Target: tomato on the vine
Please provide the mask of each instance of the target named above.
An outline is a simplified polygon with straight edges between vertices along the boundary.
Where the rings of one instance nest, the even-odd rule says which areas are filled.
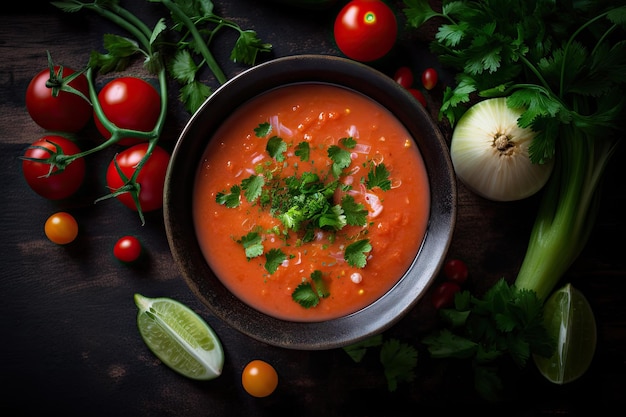
[[[247,393],[255,397],[266,397],[274,392],[278,384],[278,376],[274,367],[265,361],[259,360],[254,360],[247,364],[242,373],[242,384]]]
[[[149,157],[145,162],[138,175],[136,181],[140,185],[139,200],[142,212],[148,212],[161,208],[163,204],[163,193],[166,173],[170,158],[170,154],[157,144]],[[124,150],[115,156],[107,168],[106,179],[107,185],[113,193],[123,186],[133,175],[137,166],[146,154],[149,147],[149,143],[140,143]],[[115,197],[130,209],[138,210],[130,192],[124,192]],[[122,173],[125,178],[119,176],[118,167]]]
[[[422,84],[426,90],[432,90],[436,85],[438,81],[438,75],[437,71],[433,68],[428,68],[422,72],[421,78]]]
[[[458,284],[463,284],[467,280],[469,273],[466,263],[459,259],[451,259],[444,264],[443,272],[445,276],[448,280],[452,281]]]
[[[405,66],[400,66],[394,74],[394,79],[398,84],[407,89],[411,88],[414,81],[414,77],[412,71],[409,67]]]
[[[98,95],[98,100],[107,119],[119,128],[148,132],[154,129],[160,115],[161,105],[160,95],[150,83],[140,78],[134,77],[120,77],[108,82],[101,90]],[[107,130],[94,112],[95,125],[101,134],[108,140],[112,134]],[[119,140],[120,145],[129,146],[143,141],[142,139],[126,137]]]
[[[83,94],[84,98],[79,95],[69,91],[56,90],[62,88],[63,80],[76,72],[72,68],[65,67],[53,66],[55,72],[51,74],[50,69],[44,69],[34,76],[27,87],[25,101],[27,110],[33,121],[46,130],[64,132],[77,132],[86,126],[91,118],[92,112],[92,106],[85,98],[89,97],[89,90],[87,78],[82,73],[68,83],[68,85]]]
[[[432,295],[432,300],[433,306],[437,309],[445,308],[453,306],[455,296],[460,290],[460,286],[455,283],[450,281],[446,281],[437,286],[434,291]]]
[[[22,159],[22,169],[26,181],[33,191],[45,198],[55,200],[67,198],[76,192],[82,184],[85,177],[86,166],[83,158],[78,158],[73,161],[62,170],[53,164],[57,155],[74,155],[80,153],[80,148],[72,141],[62,136],[54,135],[48,135],[40,138],[28,147]]]
[[[70,243],[75,240],[78,234],[78,224],[75,218],[70,214],[66,212],[57,212],[49,217],[46,221],[44,227],[44,231],[49,240],[56,244],[63,245]]]
[[[134,236],[122,236],[114,245],[113,251],[115,258],[122,262],[126,263],[130,263],[136,261],[140,256],[142,251],[142,247],[139,239]]]
[[[383,57],[392,49],[396,41],[398,32],[396,16],[389,6],[380,0],[352,0],[343,7],[338,14],[334,23],[334,35],[335,41],[340,50],[349,58],[359,61],[366,62],[374,61]]]

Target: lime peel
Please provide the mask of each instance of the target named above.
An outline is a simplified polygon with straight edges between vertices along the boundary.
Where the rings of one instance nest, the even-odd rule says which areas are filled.
[[[544,305],[544,320],[546,329],[556,342],[556,348],[554,353],[550,358],[534,355],[533,359],[540,373],[547,379],[556,384],[563,384],[574,381],[583,375],[590,366],[595,352],[597,337],[597,329],[594,315],[590,305],[587,300],[581,292],[568,283],[563,287],[553,293],[546,301]]]
[[[137,317],[137,325],[142,338],[150,350],[165,364],[177,372],[187,377],[198,380],[211,380],[221,375],[224,362],[224,352],[219,338],[210,326],[197,314],[184,304],[169,298],[149,298],[139,294],[134,294],[134,301],[139,310]]]

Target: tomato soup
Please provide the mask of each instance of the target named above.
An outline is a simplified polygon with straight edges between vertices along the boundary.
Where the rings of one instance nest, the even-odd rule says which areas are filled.
[[[252,307],[273,317],[293,321],[321,321],[344,316],[364,308],[389,291],[410,267],[423,241],[429,217],[430,195],[426,170],[415,141],[399,121],[381,105],[354,91],[329,84],[303,83],[274,89],[245,103],[228,118],[210,140],[201,161],[194,186],[193,218],[201,250],[215,274],[232,293]]]

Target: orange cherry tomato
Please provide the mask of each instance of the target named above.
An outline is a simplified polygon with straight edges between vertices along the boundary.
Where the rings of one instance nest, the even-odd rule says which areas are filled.
[[[66,212],[57,212],[49,217],[45,222],[44,229],[46,235],[50,241],[62,245],[67,244],[75,240],[78,234],[78,223],[72,215]]]
[[[278,376],[276,371],[273,366],[266,362],[261,360],[254,360],[247,364],[242,373],[242,384],[247,393],[255,397],[266,397],[274,392],[278,384]]]

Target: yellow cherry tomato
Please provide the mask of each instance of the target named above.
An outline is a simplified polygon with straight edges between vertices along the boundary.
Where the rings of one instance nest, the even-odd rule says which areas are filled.
[[[74,241],[78,234],[78,226],[77,222],[73,216],[66,212],[57,212],[49,217],[45,222],[44,231],[49,240],[57,244],[63,245]]]
[[[266,362],[261,360],[253,360],[245,367],[242,373],[242,384],[247,393],[255,397],[266,397],[273,393],[278,384],[278,376],[276,371],[273,366]]]

